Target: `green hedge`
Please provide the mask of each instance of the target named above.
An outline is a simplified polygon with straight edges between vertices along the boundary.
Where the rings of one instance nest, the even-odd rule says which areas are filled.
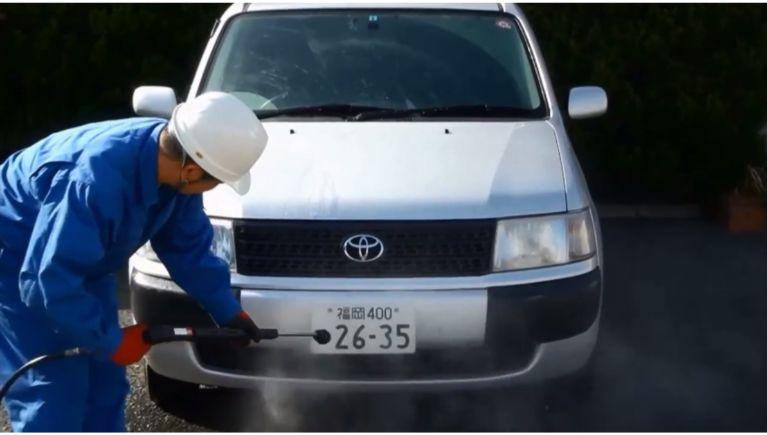
[[[53,4],[41,5],[28,4],[24,5],[0,5],[0,13],[5,17],[0,22],[0,78],[3,84],[0,88],[0,118],[4,122],[0,134],[0,156],[27,145],[55,130],[92,121],[132,115],[131,98],[133,89],[140,84],[164,84],[173,86],[181,95],[188,87],[214,21],[227,6],[223,5],[185,5],[117,4],[79,5]]]
[[[767,107],[767,25],[767,9],[760,5],[567,5],[523,5],[537,34],[562,105],[566,104],[567,90],[577,84],[598,84],[606,88],[610,99],[609,115],[595,120],[568,122],[568,128],[595,197],[604,201],[698,201],[715,196],[739,182],[747,162],[762,163],[763,149],[756,133]],[[141,84],[167,84],[184,96],[214,20],[224,9],[225,5],[75,5],[57,4],[53,5],[0,5],[0,120],[0,159],[50,132],[84,122],[131,115],[130,98],[133,88]]]
[[[576,5],[550,5],[526,5],[524,9],[538,37],[562,106],[566,106],[567,88],[582,84],[599,84],[606,89],[610,101],[608,115],[597,120],[568,122],[568,129],[595,197],[604,201],[701,201],[714,198],[744,177],[746,162],[763,163],[765,150],[757,134],[767,108],[767,9],[762,5],[630,5],[626,4]]]

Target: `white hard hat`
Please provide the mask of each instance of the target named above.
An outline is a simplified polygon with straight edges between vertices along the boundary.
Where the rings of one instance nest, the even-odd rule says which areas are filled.
[[[239,195],[244,195],[250,188],[250,170],[265,149],[268,139],[266,131],[251,109],[234,96],[223,92],[207,92],[175,107],[169,125],[170,132],[175,136],[189,157],[210,175],[232,187]]]

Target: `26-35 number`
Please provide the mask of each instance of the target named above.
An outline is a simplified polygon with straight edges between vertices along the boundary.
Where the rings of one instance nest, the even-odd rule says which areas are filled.
[[[410,324],[402,324],[392,325],[384,324],[379,326],[384,338],[384,342],[378,345],[382,349],[390,349],[393,345],[400,349],[406,349],[410,344],[410,337],[408,333],[410,328]],[[353,348],[360,350],[364,348],[367,343],[363,334],[365,326],[361,324],[352,334],[350,343]],[[346,339],[350,332],[349,328],[345,325],[337,325],[336,330],[341,331],[335,344],[335,348],[341,350],[348,350],[350,345],[346,343]]]

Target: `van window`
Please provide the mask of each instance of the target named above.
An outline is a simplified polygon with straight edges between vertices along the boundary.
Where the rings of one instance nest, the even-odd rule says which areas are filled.
[[[393,109],[410,109],[470,105],[509,107],[531,112],[527,116],[544,116],[546,112],[530,59],[516,20],[506,14],[465,12],[378,10],[379,11],[293,11],[248,13],[235,18],[230,23],[214,56],[202,91],[218,90],[233,93],[257,112],[299,107],[338,104]]]

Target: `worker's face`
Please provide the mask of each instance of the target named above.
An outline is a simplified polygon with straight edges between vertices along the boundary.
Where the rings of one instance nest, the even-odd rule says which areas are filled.
[[[181,180],[186,180],[187,184],[180,183],[179,188],[180,192],[187,195],[198,194],[211,190],[222,183],[208,174],[198,166],[195,163],[189,162],[181,170]]]

